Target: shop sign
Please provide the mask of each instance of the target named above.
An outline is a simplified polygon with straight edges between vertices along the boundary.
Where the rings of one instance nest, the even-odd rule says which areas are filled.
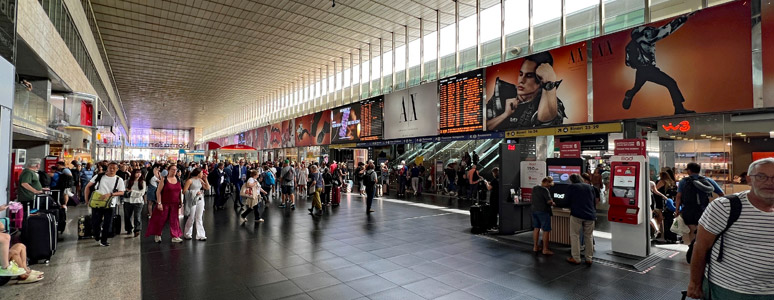
[[[581,149],[579,141],[574,141],[572,142],[562,142],[558,143],[560,151],[560,158],[581,158]]]
[[[646,156],[646,140],[642,139],[620,139],[614,141],[615,145],[614,155],[637,155]]]
[[[329,149],[339,149],[352,148],[356,148],[358,144],[354,143],[348,143],[346,144],[333,144],[329,146]]]
[[[520,182],[521,194],[521,202],[527,202],[531,201],[531,196],[533,188],[534,187],[541,184],[542,179],[546,177],[546,161],[523,161],[520,166],[521,170],[520,174],[521,178]]]
[[[535,128],[531,129],[507,131],[504,136],[507,138],[518,138],[544,136],[560,135],[569,135],[592,134],[601,133],[622,132],[622,125],[619,121],[615,123],[590,124],[588,125],[576,125],[555,127],[543,128]]]

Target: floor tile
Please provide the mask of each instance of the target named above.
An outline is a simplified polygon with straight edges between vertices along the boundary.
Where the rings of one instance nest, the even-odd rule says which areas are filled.
[[[433,299],[453,292],[457,290],[457,289],[442,283],[438,281],[431,278],[426,279],[410,284],[402,286],[412,292],[422,297],[429,299]]]

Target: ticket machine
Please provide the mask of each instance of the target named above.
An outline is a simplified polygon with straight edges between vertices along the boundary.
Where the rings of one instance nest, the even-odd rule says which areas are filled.
[[[650,253],[650,241],[647,222],[650,211],[648,196],[648,164],[645,156],[639,155],[616,155],[611,158],[611,171],[610,182],[608,182],[610,207],[608,213],[608,218],[610,222],[612,239],[612,249],[613,253],[639,257],[647,257]]]

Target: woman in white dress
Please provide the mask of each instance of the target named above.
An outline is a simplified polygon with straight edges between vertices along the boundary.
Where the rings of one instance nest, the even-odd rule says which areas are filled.
[[[190,212],[187,213],[188,219],[185,225],[184,234],[184,239],[188,240],[192,239],[193,230],[193,226],[196,225],[197,236],[197,240],[202,241],[206,241],[206,235],[202,219],[205,206],[204,195],[204,190],[209,190],[210,187],[200,168],[196,168],[191,172],[190,177],[185,183],[183,189],[183,193],[185,197],[185,210]]]
[[[298,184],[297,190],[296,190],[301,197],[306,197],[307,195],[306,189],[307,185],[309,172],[305,164],[305,162],[301,162],[300,166],[301,167],[296,170],[297,178],[297,186]]]

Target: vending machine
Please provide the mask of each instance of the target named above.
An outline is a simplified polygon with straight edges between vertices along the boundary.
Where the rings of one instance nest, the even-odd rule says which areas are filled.
[[[612,253],[623,254],[638,257],[646,257],[650,255],[650,240],[648,230],[648,221],[650,214],[648,192],[649,182],[647,157],[639,155],[616,155],[611,158],[611,175],[609,185],[610,190],[608,218],[610,222],[612,241]]]

